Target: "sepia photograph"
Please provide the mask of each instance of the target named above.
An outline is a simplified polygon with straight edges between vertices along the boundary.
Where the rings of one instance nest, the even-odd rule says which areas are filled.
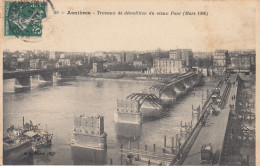
[[[259,44],[259,26],[259,1],[202,1],[178,1],[174,0],[152,1],[141,0],[127,1],[112,0],[108,1],[80,0],[2,0],[0,9],[1,35],[0,47],[2,69],[1,92],[2,97],[1,124],[1,142],[0,165],[157,165],[161,166],[182,165],[226,165],[257,166],[256,108],[258,59],[256,55]]]

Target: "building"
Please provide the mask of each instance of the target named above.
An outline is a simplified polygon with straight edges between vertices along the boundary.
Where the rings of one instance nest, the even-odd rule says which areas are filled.
[[[60,54],[60,59],[65,59],[66,58],[65,54]]]
[[[56,55],[55,51],[51,51],[49,56],[49,60],[53,59],[54,61],[56,59]]]
[[[254,69],[255,71],[256,59],[256,54],[255,50],[243,50],[245,51],[241,51],[242,56],[243,55],[247,55],[250,59],[250,63],[251,71],[252,69],[254,73],[255,72]]]
[[[156,68],[154,69],[158,68],[158,61],[161,59],[159,58],[154,58],[153,63],[153,68]]]
[[[230,58],[231,64],[229,65],[229,69],[231,69],[235,70],[239,72],[241,70],[248,71],[249,73],[251,66],[251,58],[248,54],[244,54],[235,53],[231,54]]]
[[[93,64],[93,72],[99,73],[97,72],[103,72],[103,63],[101,62],[96,62],[94,63]]]
[[[194,59],[207,59],[211,58],[212,54],[212,52],[193,52],[193,55]]]
[[[114,55],[116,58],[117,62],[123,63],[126,62],[126,53],[118,53]]]
[[[104,52],[100,51],[96,52],[94,52],[94,56],[99,57],[103,57],[101,58],[105,57],[105,56]]]
[[[213,74],[213,67],[212,66],[208,68],[208,76],[212,76]]]
[[[255,65],[255,59],[256,55],[255,50],[236,50],[229,53],[230,59],[230,63],[231,64],[227,65],[227,70],[230,72],[237,72],[248,73],[250,72],[255,73],[256,66]]]
[[[60,58],[56,64],[56,67],[64,67],[71,66],[70,59],[61,58],[61,60]]]
[[[137,54],[136,59],[136,61],[141,61],[144,63],[142,64],[148,67],[152,67],[153,65],[153,55],[150,53],[143,53],[141,54]]]
[[[30,61],[30,69],[46,69],[47,67],[47,65],[45,61],[40,59],[35,59],[37,60],[33,59],[31,60]]]
[[[213,73],[217,75],[221,75],[225,74],[228,62],[228,50],[216,50],[214,54],[213,55]]]
[[[204,76],[206,76],[204,77],[208,76],[208,69],[206,68],[201,68],[200,67],[199,72],[200,70],[203,75]]]
[[[193,66],[198,66],[202,67],[207,68],[214,65],[211,64],[213,63],[212,56],[212,52],[194,52]]]
[[[145,71],[144,72],[144,73],[149,74],[154,74],[159,73],[159,72],[157,68],[156,69],[154,68],[149,68]]]
[[[24,59],[22,55],[20,55],[18,59],[17,57],[17,62],[24,62],[25,59]]]
[[[193,64],[193,53],[191,49],[178,49],[174,50],[170,50],[169,54],[169,58],[175,60],[181,60],[184,66],[187,67],[191,67]]]
[[[81,66],[83,65],[82,60],[76,60],[75,63],[76,64],[74,65]]]
[[[137,60],[133,62],[134,67],[140,67],[144,65],[144,62],[139,60]]]
[[[159,72],[155,74],[164,74],[177,73],[184,72],[186,71],[186,67],[184,65],[182,60],[178,60],[165,58],[166,59],[160,59],[155,61],[154,66],[154,71],[155,71]],[[155,64],[156,63],[158,64]]]
[[[132,63],[137,57],[138,56],[134,53],[136,52],[127,52],[126,54],[126,58],[125,56],[126,60],[127,63]]]
[[[104,64],[103,62],[103,67],[107,69],[112,67],[116,65],[115,64],[114,62],[105,62]]]

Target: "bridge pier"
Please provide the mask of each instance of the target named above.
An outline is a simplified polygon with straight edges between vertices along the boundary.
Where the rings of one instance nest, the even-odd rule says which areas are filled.
[[[187,78],[183,81],[184,86],[186,90],[186,92],[188,92],[192,90],[193,86],[192,81],[191,83],[191,78],[189,77]]]
[[[162,105],[169,106],[167,105],[172,105],[175,100],[176,102],[176,98],[173,90],[169,88],[170,89],[164,90],[167,92],[165,93],[160,94],[159,98],[161,99],[162,103]]]
[[[15,92],[23,91],[25,90],[29,90],[31,86],[30,76],[25,76],[23,77],[19,77],[15,78],[15,83],[14,88]]]
[[[50,73],[46,73],[38,75],[38,83],[41,85],[39,86],[53,85],[53,73],[52,72]]]
[[[184,84],[185,83],[178,83],[177,86],[176,84],[174,90],[178,93],[180,94],[176,97],[180,97],[186,94],[186,88]]]
[[[156,152],[156,144],[153,144],[153,152]]]
[[[49,82],[53,82],[53,73],[52,72],[50,73],[46,73],[38,75],[38,80],[41,81]]]
[[[65,71],[59,71],[61,78],[71,77],[77,75],[76,71],[72,69],[69,69]]]
[[[164,137],[164,148],[166,148],[166,134]]]
[[[67,71],[63,72],[59,72],[61,78],[65,78],[71,76],[71,73]]]
[[[123,111],[125,115],[124,118],[125,119],[130,119],[127,117],[133,116],[133,114],[138,114],[142,121],[142,118],[158,118],[161,116],[162,110],[162,106],[160,100],[155,94],[139,93],[133,93],[125,98],[127,99],[122,101],[119,100],[117,108],[119,108],[116,110],[118,110],[116,114],[122,114]],[[129,120],[132,121],[136,121],[136,119],[132,118],[134,120]],[[142,122],[137,122],[140,124]],[[122,117],[124,116],[119,116]],[[139,117],[138,120],[139,121]]]
[[[174,152],[174,137],[172,137],[172,148],[171,146],[172,150],[172,155]]]
[[[173,88],[175,92],[175,97],[176,99],[180,97],[182,94],[182,92],[180,88],[176,86]]]
[[[117,111],[116,111],[114,116],[114,120],[116,123],[120,123],[135,124],[140,125],[142,122],[142,112],[140,112],[140,106],[141,106],[139,102],[134,100],[117,100]]]
[[[175,100],[176,100],[174,92],[172,87],[168,87],[168,88],[163,90],[155,89],[150,89],[150,94],[153,94],[157,96],[157,98],[159,98],[160,99],[162,103],[160,104],[165,105],[172,105]]]
[[[69,70],[70,71],[60,71],[56,73],[56,75],[58,79],[56,80],[61,81],[69,81],[76,80],[76,78],[74,72],[73,72]]]
[[[154,94],[155,95],[159,98],[161,97],[162,93],[159,93],[161,92],[157,89],[150,89],[149,92],[150,90],[150,94]]]

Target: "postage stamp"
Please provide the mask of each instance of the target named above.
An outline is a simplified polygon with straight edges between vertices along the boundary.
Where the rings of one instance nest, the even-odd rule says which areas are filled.
[[[42,35],[42,20],[47,17],[46,16],[47,8],[47,3],[43,1],[19,2],[21,1],[6,1],[5,3],[4,28],[4,35],[6,36],[27,37],[41,37]]]

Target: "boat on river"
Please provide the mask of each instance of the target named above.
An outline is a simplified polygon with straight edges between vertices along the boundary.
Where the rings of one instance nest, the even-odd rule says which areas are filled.
[[[29,138],[24,136],[23,133],[23,128],[19,127],[18,128],[14,128],[14,126],[11,126],[11,127],[7,129],[7,136],[3,138],[3,160],[4,164],[14,164],[21,163],[21,161],[26,160],[28,159],[29,155],[29,154],[33,154],[34,149],[32,144],[33,140]]]
[[[52,144],[52,140],[53,134],[49,133],[47,130],[39,129],[38,125],[33,125],[32,121],[28,122],[23,125],[23,129],[24,129],[23,135],[32,140],[33,146],[36,150],[42,147],[50,146]]]
[[[6,156],[10,156],[8,155],[13,152],[14,154],[13,156],[19,157],[21,151],[21,154],[29,153],[35,151],[36,151],[40,148],[48,146],[50,146],[52,142],[52,136],[54,135],[49,133],[49,132],[42,129],[39,129],[38,125],[33,125],[32,121],[28,122],[24,124],[24,117],[23,119],[23,126],[21,127],[16,127],[13,125],[7,129],[7,135],[3,140],[4,148],[4,152]]]

